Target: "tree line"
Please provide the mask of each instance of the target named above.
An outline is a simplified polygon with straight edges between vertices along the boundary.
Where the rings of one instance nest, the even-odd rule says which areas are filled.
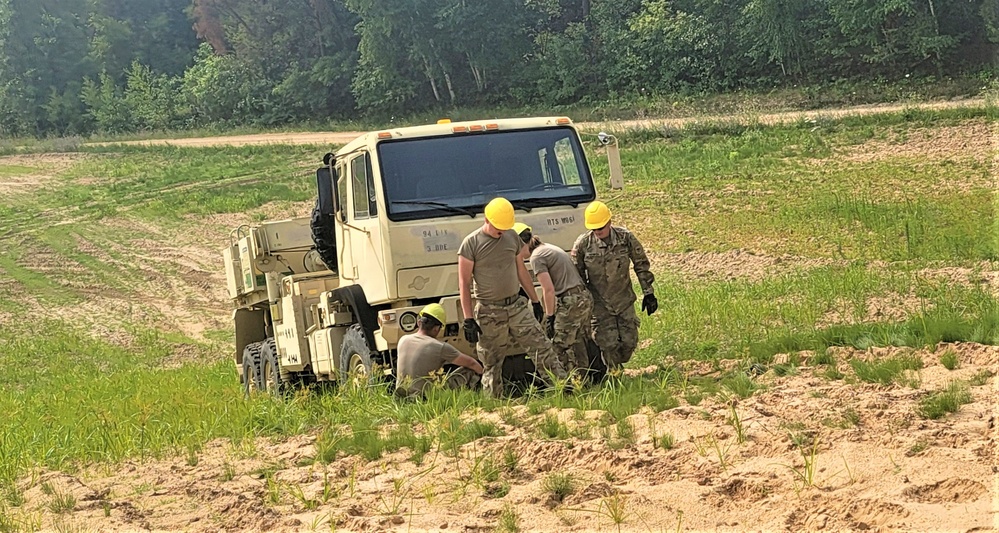
[[[212,126],[269,125],[415,112],[441,107],[555,105],[633,96],[764,88],[845,80],[891,80],[906,76],[948,76],[999,69],[999,1],[987,0],[0,0],[0,135],[55,135],[123,132]]]

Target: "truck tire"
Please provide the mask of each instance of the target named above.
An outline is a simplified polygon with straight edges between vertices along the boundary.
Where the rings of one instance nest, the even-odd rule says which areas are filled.
[[[243,377],[243,389],[246,396],[250,396],[252,393],[261,389],[260,374],[261,376],[261,347],[262,343],[258,342],[249,344],[244,348],[242,361]]]
[[[273,338],[269,338],[261,343],[260,355],[261,359],[260,368],[260,390],[269,392],[275,395],[279,395],[286,391],[288,384],[288,377],[287,373],[282,371],[275,342]]]
[[[372,354],[361,326],[357,323],[348,328],[343,340],[340,357],[340,380],[345,383],[349,379],[368,381],[372,373]]]

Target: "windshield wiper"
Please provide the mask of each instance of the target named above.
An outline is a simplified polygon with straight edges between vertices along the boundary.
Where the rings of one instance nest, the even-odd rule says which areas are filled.
[[[580,202],[572,201],[564,199],[552,198],[529,198],[511,201],[516,208],[524,209],[530,213],[530,209],[538,207],[547,207],[563,205],[569,205],[574,208],[578,206]]]
[[[466,215],[472,218],[476,216],[475,212],[465,208],[457,207],[441,202],[429,201],[417,201],[392,201],[391,204],[396,205],[402,204],[405,205],[423,205],[437,207],[452,212]]]

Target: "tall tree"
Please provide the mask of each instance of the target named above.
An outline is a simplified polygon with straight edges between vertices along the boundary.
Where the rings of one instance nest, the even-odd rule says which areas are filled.
[[[358,39],[354,30],[359,19],[345,7],[343,0],[301,0],[294,2],[262,2],[258,0],[194,0],[195,26],[199,34],[208,39],[218,54],[231,53],[257,80],[258,98],[266,102],[267,113],[262,122],[278,122],[334,115],[345,116],[354,108],[349,82],[356,66]]]

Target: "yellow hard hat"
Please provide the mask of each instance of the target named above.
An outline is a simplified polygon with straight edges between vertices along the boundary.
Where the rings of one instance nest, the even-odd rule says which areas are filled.
[[[589,204],[585,210],[584,219],[586,228],[592,230],[603,228],[610,222],[611,217],[611,213],[607,205],[600,201],[594,201]]]
[[[525,231],[532,232],[532,228],[524,223],[518,222],[514,224],[512,229],[519,235]]]
[[[432,303],[427,305],[420,311],[419,315],[433,317],[442,324],[446,324],[446,313],[443,307],[437,303]]]
[[[513,228],[515,221],[514,209],[511,203],[506,199],[498,196],[487,204],[484,211],[485,217],[495,228],[501,231],[505,231]]]

